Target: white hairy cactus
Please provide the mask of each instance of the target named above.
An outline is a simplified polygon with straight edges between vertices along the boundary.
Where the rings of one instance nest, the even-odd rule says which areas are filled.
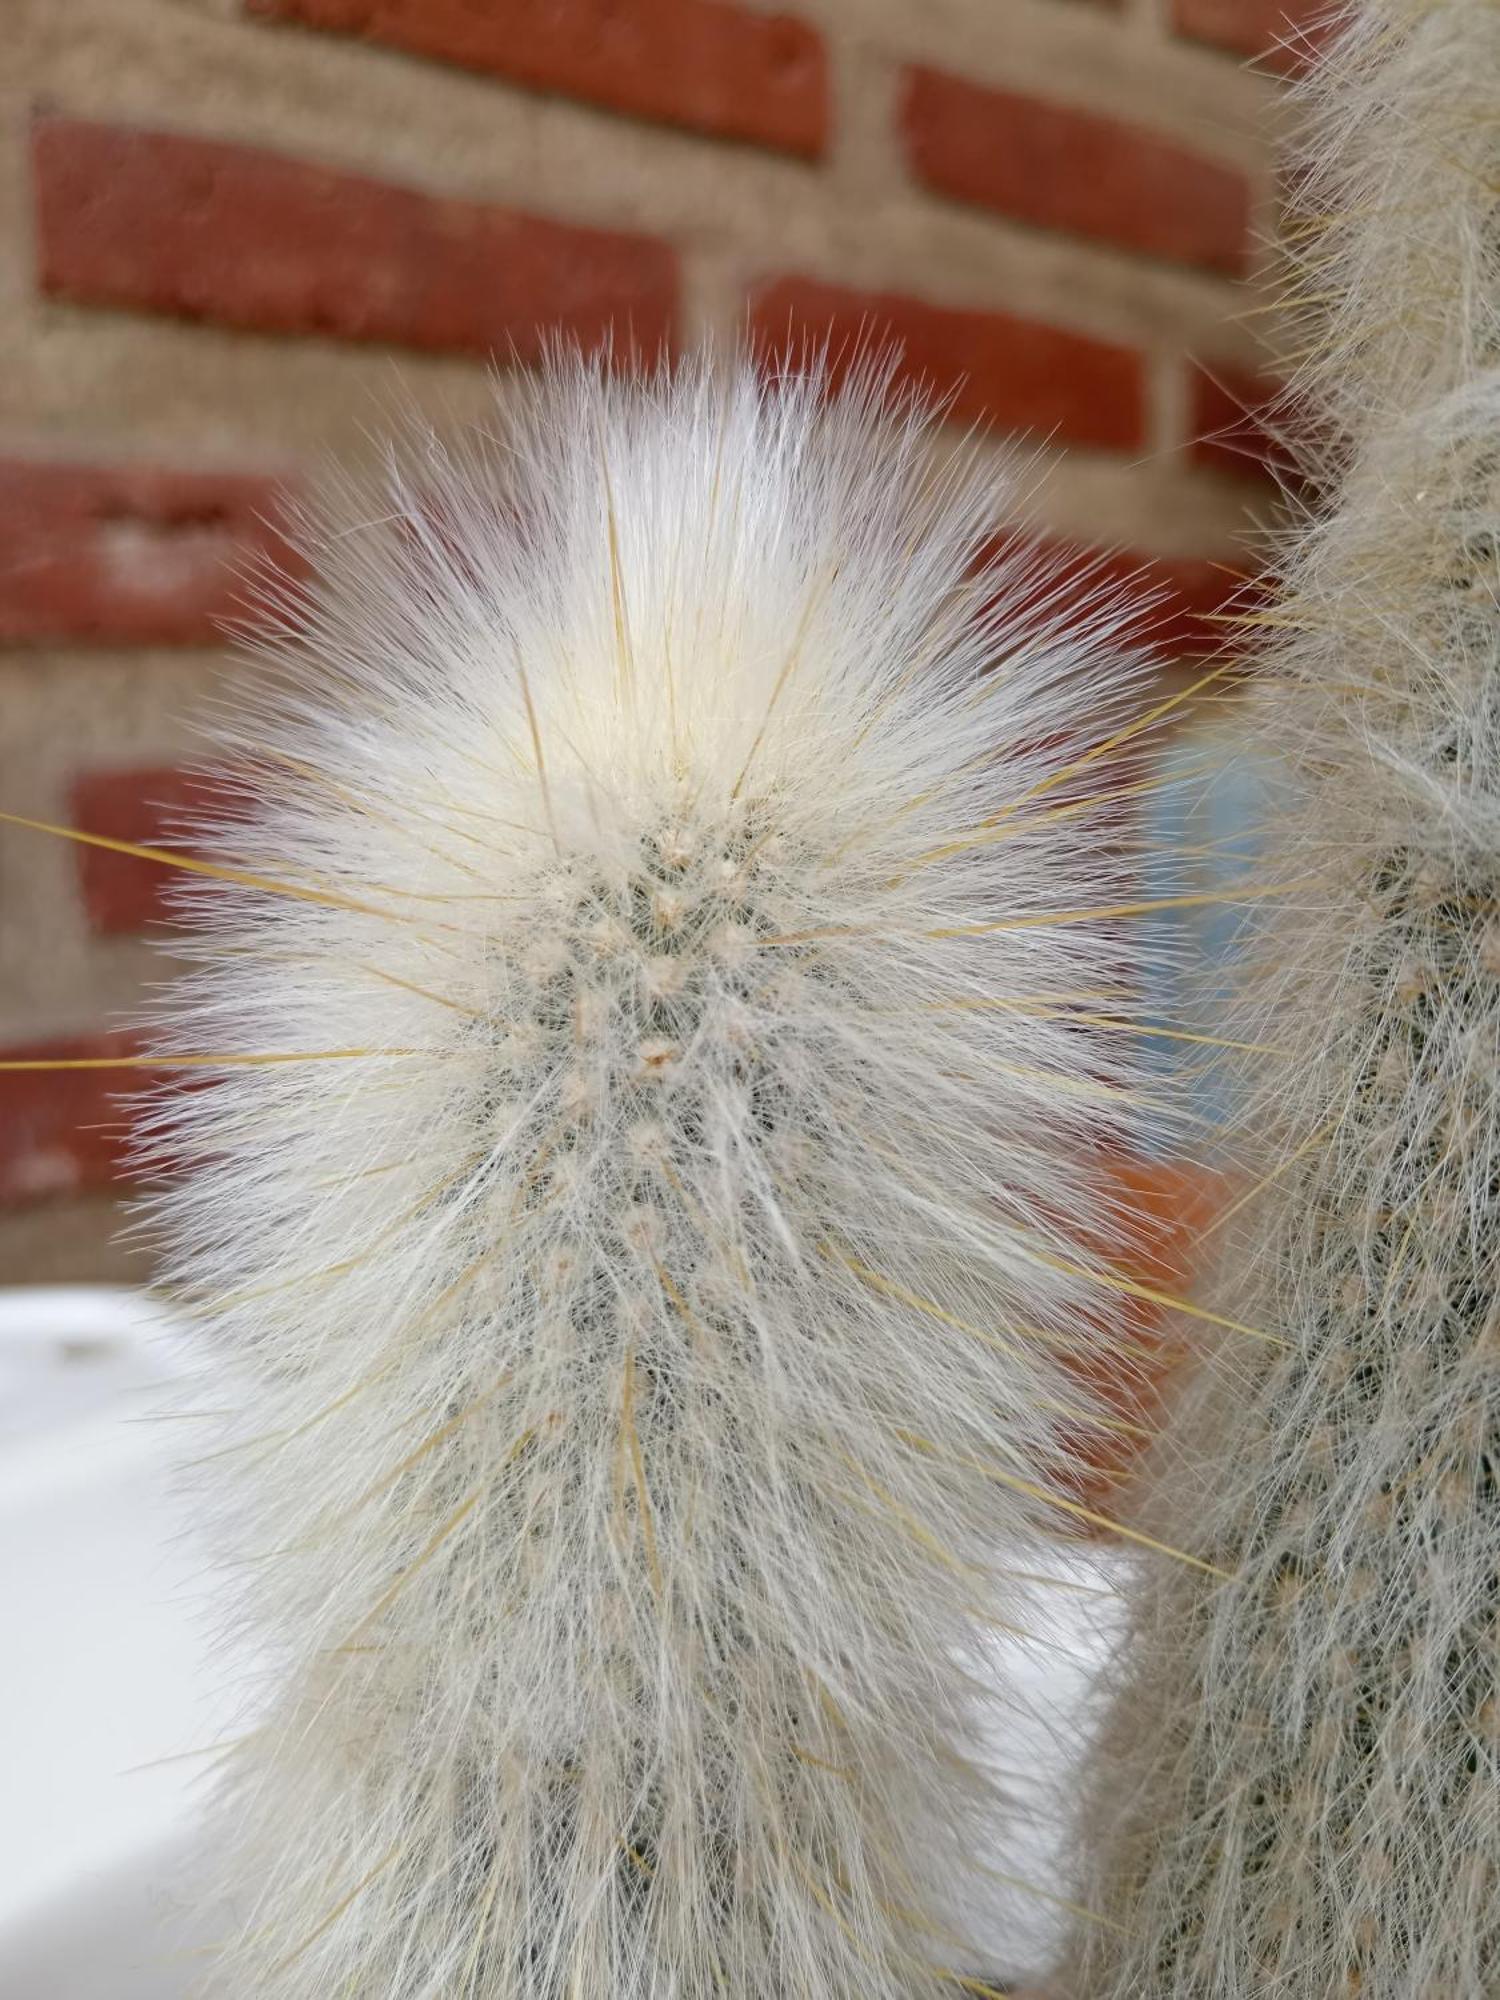
[[[1289,896],[1265,941],[1264,990],[1250,1001],[1253,1033],[1285,1051],[1253,1113],[1277,1127],[1216,1288],[1268,1340],[1233,1337],[1196,1378],[1157,1456],[1143,1520],[1233,1579],[1177,1568],[1144,1577],[1092,1775],[1084,1894],[1105,1920],[1078,1937],[1068,1989],[1080,2000],[1477,2000],[1500,1992],[1500,725],[1500,9],[1489,0],[1363,0],[1315,75],[1300,277],[1312,352],[1301,384],[1331,499],[1292,547],[1262,703],[1268,736],[1301,795],[1296,814],[1274,827],[1267,873]]]
[[[447,450],[430,439],[305,531],[313,569],[220,743],[246,794],[190,900],[199,966],[170,1000],[159,1049],[213,1079],[162,1104],[153,1141],[181,1177],[162,1208],[173,1291],[199,1318],[223,1431],[199,1472],[269,1694],[229,1761],[217,1818],[236,1924],[219,1972],[225,1990],[263,2000],[773,2000],[882,2000],[983,1986],[962,1918],[991,1899],[1006,1828],[974,1751],[984,1711],[973,1674],[989,1624],[1025,1618],[1027,1552],[1069,1503],[1056,1481],[1086,1398],[1067,1366],[1106,1340],[1097,1153],[1131,1118],[1127,845],[1099,772],[1139,679],[1108,609],[1065,619],[1027,556],[982,565],[998,493],[869,371],[844,389],[707,364],[639,382],[566,361],[497,402],[496,433]]]

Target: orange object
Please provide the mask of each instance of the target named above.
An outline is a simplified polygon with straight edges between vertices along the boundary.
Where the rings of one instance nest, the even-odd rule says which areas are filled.
[[[1171,1376],[1188,1351],[1187,1322],[1175,1319],[1168,1304],[1122,1294],[1108,1330],[1117,1338],[1097,1362],[1071,1365],[1121,1428],[1095,1428],[1079,1432],[1068,1480],[1075,1497],[1089,1507],[1112,1513],[1120,1487],[1161,1423]],[[1119,1275],[1154,1292],[1181,1297],[1199,1275],[1196,1248],[1201,1233],[1230,1198],[1227,1177],[1208,1168],[1176,1161],[1124,1155],[1108,1163],[1108,1186],[1131,1241],[1111,1259]]]

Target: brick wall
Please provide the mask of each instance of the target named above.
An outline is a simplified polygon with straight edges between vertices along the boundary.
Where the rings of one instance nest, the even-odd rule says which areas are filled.
[[[902,337],[911,370],[952,395],[955,420],[1032,433],[1047,482],[1024,510],[1058,537],[1115,550],[1168,594],[1167,646],[1197,651],[1244,555],[1243,530],[1263,497],[1255,430],[1238,419],[1258,380],[1250,291],[1272,216],[1268,153],[1286,55],[1248,72],[1284,28],[1274,0],[457,0],[8,0],[0,138],[0,811],[141,845],[161,836],[181,802],[189,716],[223,665],[217,634],[237,607],[231,552],[275,548],[274,493],[329,449],[357,457],[396,393],[453,419],[486,407],[485,356],[523,367],[557,328],[637,354],[751,330],[771,342],[882,326]],[[149,937],[162,885],[149,862],[0,825],[0,1056],[107,1064],[125,1044],[107,1025],[163,968]],[[111,1238],[120,1072],[83,1067],[0,1074],[0,1279],[103,1276],[139,1269]]]

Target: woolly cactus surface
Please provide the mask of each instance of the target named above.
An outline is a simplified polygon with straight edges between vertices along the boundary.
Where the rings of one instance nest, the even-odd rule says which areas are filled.
[[[1293,548],[1263,704],[1269,739],[1295,779],[1300,807],[1277,826],[1268,870],[1289,889],[1287,915],[1271,927],[1250,1028],[1285,1053],[1253,1110],[1264,1123],[1263,1186],[1223,1260],[1224,1305],[1263,1336],[1231,1339],[1194,1384],[1158,1455],[1148,1513],[1155,1530],[1234,1575],[1220,1586],[1183,1567],[1144,1582],[1093,1778],[1087,1895],[1108,1922],[1079,1939],[1071,1988],[1086,2000],[1329,2000],[1482,2000],[1500,1990],[1500,905],[1500,10],[1488,0],[1374,0],[1353,12],[1315,81],[1301,280],[1313,350],[1301,387],[1329,456],[1316,464],[1332,500]]]
[[[869,373],[845,390],[709,367],[627,382],[576,363],[506,393],[494,434],[448,450],[428,439],[304,531],[317,582],[296,593],[221,746],[245,784],[189,911],[199,965],[171,999],[159,1046],[213,1076],[163,1103],[154,1141],[181,1176],[162,1209],[175,1289],[197,1312],[224,1431],[198,1473],[269,1690],[221,1786],[218,1837],[239,1922],[218,1971],[224,1990],[265,2000],[524,2000],[872,2000],[951,1991],[975,1963],[960,1914],[993,1900],[1005,1819],[974,1751],[982,1709],[971,1671],[991,1625],[1025,1620],[1027,1551],[1059,1516],[1054,1479],[1085,1397],[1065,1365],[1105,1339],[1094,1154],[1138,1110],[1128,1066],[1125,847],[1099,777],[1134,679],[1105,612],[1060,623],[1031,559],[981,562],[1000,496]]]

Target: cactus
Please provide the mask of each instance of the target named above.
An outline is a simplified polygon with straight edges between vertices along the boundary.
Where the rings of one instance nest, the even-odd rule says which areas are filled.
[[[194,1080],[159,1104],[150,1145],[177,1177],[160,1205],[171,1292],[195,1318],[220,1432],[195,1475],[267,1690],[242,1740],[227,1748],[213,1834],[236,1917],[218,1969],[223,1990],[264,2000],[630,2000],[890,2000],[984,1986],[964,1920],[992,1898],[1007,1820],[981,1756],[977,1663],[991,1625],[1024,1621],[1037,1539],[1066,1513],[1063,1459],[1090,1407],[1071,1366],[1107,1339],[1097,1151],[1141,1116],[1128,1025],[1130,858],[1098,762],[1136,724],[1138,672],[1112,609],[1065,608],[1034,555],[988,553],[998,490],[974,459],[935,453],[930,423],[871,368],[843,386],[706,364],[640,380],[565,360],[498,400],[494,434],[392,454],[374,492],[347,490],[303,528],[314,582],[285,591],[279,629],[218,739],[243,796],[205,839],[207,879],[186,893],[195,967],[168,1000],[154,1055]]]
[[[1500,1070],[1500,9],[1486,0],[1365,0],[1341,25],[1314,77],[1295,246],[1308,357],[1298,385],[1311,466],[1328,499],[1291,543],[1260,702],[1267,739],[1293,779],[1296,809],[1271,829],[1270,875],[1288,897],[1258,943],[1251,1035],[1281,1050],[1245,1121],[1269,1134],[1211,1284],[1259,1336],[1222,1340],[1187,1384],[1144,1488],[1140,1519],[1227,1572],[1226,1583],[1180,1566],[1142,1577],[1088,1778],[1081,1893],[1104,1920],[1076,1936],[1066,1986],[1079,2000],[1329,2000],[1474,2000],[1500,1992]]]

